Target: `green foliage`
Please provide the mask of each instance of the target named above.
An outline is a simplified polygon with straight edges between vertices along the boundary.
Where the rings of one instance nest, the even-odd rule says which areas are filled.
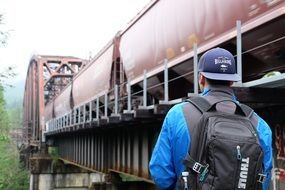
[[[26,171],[20,163],[18,158],[19,158],[18,150],[17,149],[15,145],[10,139],[9,137],[4,139],[0,139],[0,190],[28,190],[29,188],[29,178],[28,171]]]
[[[11,107],[10,105],[7,109],[7,112],[9,120],[10,128],[21,128],[22,126],[23,117],[23,113],[22,100],[18,100],[20,101],[14,101],[14,102]]]
[[[9,136],[7,134],[3,133],[1,134],[0,135],[0,143],[1,141],[4,142],[9,142],[11,140]]]
[[[22,119],[21,114],[22,116],[22,105],[20,104],[14,107],[8,112],[6,108],[6,103],[4,97],[4,91],[3,82],[5,86],[9,86],[4,80],[10,77],[13,77],[12,70],[10,67],[8,70],[0,73],[0,190],[29,190],[29,174],[27,170],[22,166],[19,160],[19,153],[16,146],[15,142],[11,138],[9,134],[11,127],[20,127]],[[1,33],[0,31],[0,44],[1,42]],[[1,22],[1,15],[0,17],[0,24]],[[10,119],[8,118],[10,114]]]
[[[9,121],[7,112],[5,107],[4,90],[4,89],[0,83],[0,134],[6,134],[8,133],[9,125]]]
[[[59,169],[60,169],[61,165],[59,159],[58,147],[48,147],[48,153],[49,155],[52,159],[52,164],[51,162],[52,168],[52,170],[55,171]]]
[[[59,147],[48,147],[48,153],[53,160],[58,160],[59,159],[58,148]]]
[[[19,161],[19,154],[16,146],[9,135],[10,128],[14,126],[10,121],[13,121],[14,124],[17,123],[19,124],[21,119],[22,118],[17,115],[21,115],[21,109],[17,108],[22,105],[15,106],[10,112],[11,118],[9,121],[8,113],[6,109],[4,95],[3,96],[4,88],[0,85],[0,190],[29,190],[29,178],[28,171],[25,170]]]

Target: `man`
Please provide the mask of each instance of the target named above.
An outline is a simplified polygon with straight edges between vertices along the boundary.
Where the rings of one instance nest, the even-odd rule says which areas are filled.
[[[159,136],[153,151],[149,167],[152,178],[159,189],[178,189],[177,185],[177,181],[180,177],[183,171],[185,171],[185,167],[182,163],[185,159],[191,144],[191,135],[188,128],[183,108],[187,104],[191,104],[186,102],[173,106],[166,116]],[[219,48],[215,48],[205,52],[199,61],[198,69],[199,67],[199,86],[202,92],[202,96],[206,97],[211,96],[229,96],[236,101],[231,85],[235,82],[240,80],[240,76],[236,74],[235,61],[233,55],[225,49]],[[254,113],[254,115],[257,119],[257,130],[259,137],[259,139],[264,155],[263,163],[265,172],[267,177],[263,185],[263,190],[268,189],[271,174],[272,164],[272,135],[271,130],[265,121]],[[197,115],[191,118],[191,113],[189,113],[189,118],[198,120]]]

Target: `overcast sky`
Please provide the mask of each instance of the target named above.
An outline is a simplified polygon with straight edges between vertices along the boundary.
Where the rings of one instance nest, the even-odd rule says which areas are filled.
[[[33,54],[73,56],[87,59],[90,55],[94,56],[120,29],[124,28],[127,24],[150,0],[0,0],[0,12],[4,17],[3,23],[0,27],[0,31],[9,31],[10,35],[6,45],[0,47],[0,72],[5,67],[12,66],[16,67],[16,72],[19,74],[15,81],[23,80],[26,76],[27,68],[30,59]]]

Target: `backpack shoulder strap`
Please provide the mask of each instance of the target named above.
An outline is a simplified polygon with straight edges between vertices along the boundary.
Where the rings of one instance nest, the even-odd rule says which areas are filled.
[[[214,100],[209,102],[206,98],[202,97],[195,97],[193,98],[187,100],[187,101],[193,104],[196,108],[200,110],[201,114],[202,113],[212,110],[218,103],[229,101],[232,102],[236,105],[236,109],[235,113],[239,113],[243,115],[249,119],[252,118],[254,111],[253,109],[248,106],[244,104],[241,104],[234,100],[226,98],[218,99]]]
[[[240,104],[241,109],[242,109],[246,116],[251,122],[254,127],[255,131],[257,132],[258,119],[256,115],[254,115],[254,110],[250,107],[244,104]]]
[[[194,97],[187,100],[186,101],[190,103],[188,103],[183,105],[183,111],[185,120],[186,120],[191,140],[191,144],[185,159],[183,160],[183,164],[188,168],[193,168],[201,156],[201,152],[203,152],[203,151],[198,145],[201,139],[200,139],[203,127],[199,127],[199,123],[203,115],[203,113],[207,112],[211,107],[211,104],[203,97]],[[189,172],[190,178],[189,185],[195,189],[196,189],[198,184],[197,179],[197,174],[193,173],[192,169]]]
[[[251,118],[254,112],[253,109],[248,106],[244,104],[240,104],[240,106],[242,110],[245,114],[246,117]]]
[[[193,130],[197,125],[202,114],[208,110],[211,106],[209,102],[202,97],[192,97],[194,98],[187,99],[186,102],[190,102],[183,106],[183,111],[184,117],[186,121],[189,132],[191,139],[196,138],[191,134],[193,134]]]
[[[195,106],[201,113],[207,112],[211,107],[212,106],[204,97],[198,96],[200,97],[194,97],[187,100],[189,102]]]

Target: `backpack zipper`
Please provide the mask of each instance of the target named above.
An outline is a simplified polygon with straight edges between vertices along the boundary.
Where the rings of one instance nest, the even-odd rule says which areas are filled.
[[[240,145],[237,145],[236,148],[236,157],[237,161],[235,173],[235,179],[238,179],[239,177],[239,168],[242,158],[241,152],[241,148]],[[235,181],[233,189],[237,189],[236,188],[238,185],[238,181],[239,180]]]
[[[239,160],[239,162],[242,158],[241,151],[240,150],[240,146],[238,145],[236,146],[237,154],[237,160]]]

